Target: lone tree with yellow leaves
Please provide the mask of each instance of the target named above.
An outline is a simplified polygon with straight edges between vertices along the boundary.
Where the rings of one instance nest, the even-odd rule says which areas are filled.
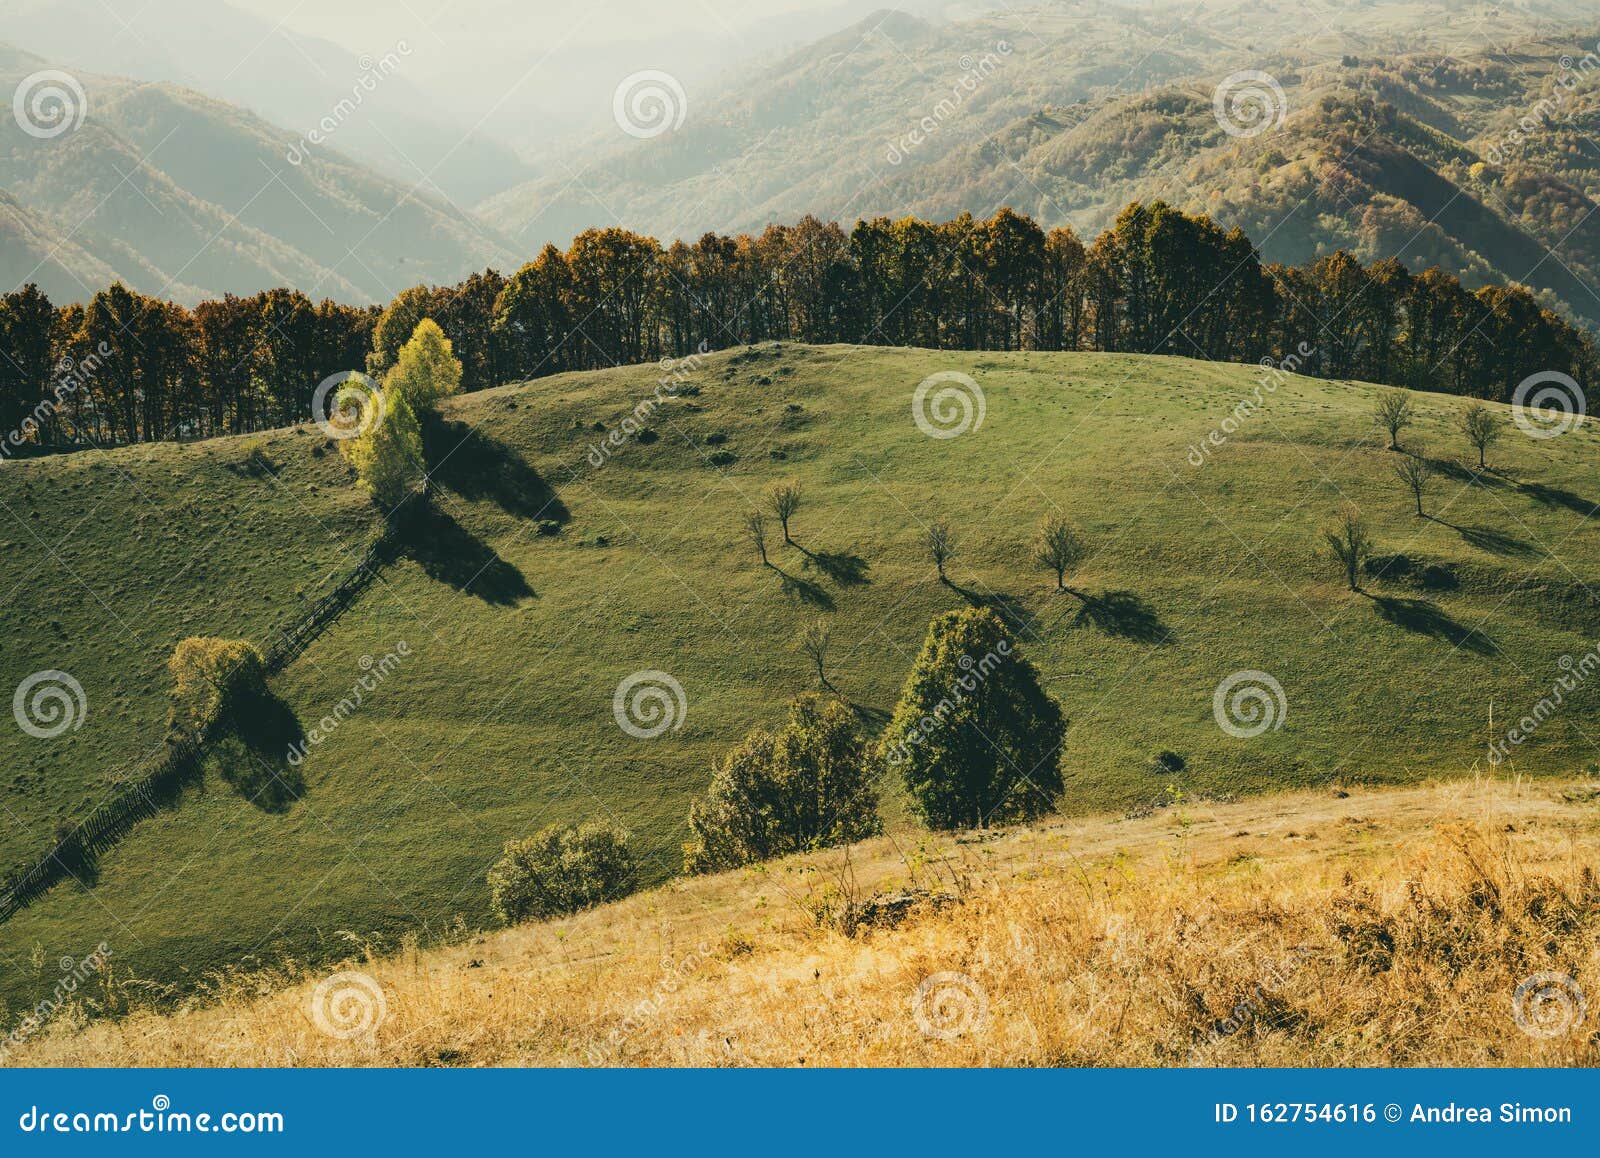
[[[417,323],[411,337],[400,350],[393,366],[386,374],[377,398],[362,401],[378,408],[375,417],[363,424],[363,433],[340,444],[341,452],[357,473],[360,483],[387,514],[393,514],[419,486],[426,495],[430,488],[422,441],[422,423],[434,413],[440,400],[458,391],[462,375],[461,363],[453,355],[451,344],[434,320],[425,317]],[[346,391],[355,392],[360,388],[348,385],[338,401],[341,406],[347,402]]]

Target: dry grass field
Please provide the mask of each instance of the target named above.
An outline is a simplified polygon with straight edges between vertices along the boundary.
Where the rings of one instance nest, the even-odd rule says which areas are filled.
[[[1478,781],[1398,789],[1311,792],[1220,803],[1182,802],[1141,817],[1074,819],[950,839],[892,838],[722,876],[683,880],[571,919],[388,953],[356,952],[340,972],[283,970],[218,979],[208,997],[176,1012],[138,1011],[138,986],[112,968],[88,987],[120,1014],[88,1024],[71,1008],[11,1054],[10,1064],[187,1066],[670,1065],[1234,1066],[1591,1065],[1600,1063],[1600,1033],[1586,995],[1600,995],[1600,788],[1593,783]]]

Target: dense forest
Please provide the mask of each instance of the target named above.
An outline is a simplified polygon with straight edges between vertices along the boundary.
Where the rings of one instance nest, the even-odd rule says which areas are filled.
[[[563,251],[550,245],[509,279],[490,269],[454,286],[408,288],[384,310],[320,303],[287,289],[202,302],[192,310],[113,285],[82,306],[56,307],[31,284],[0,299],[0,433],[3,454],[249,431],[308,420],[318,383],[345,371],[385,373],[420,319],[431,316],[451,339],[469,391],[559,372],[602,368],[775,339],[977,350],[1091,350],[1183,355],[1219,361],[1257,362],[1294,352],[1298,372],[1504,400],[1533,372],[1564,371],[1586,387],[1597,363],[1594,341],[1517,286],[1468,289],[1436,268],[1414,273],[1394,259],[1365,265],[1341,250],[1299,267],[1265,264],[1247,235],[1156,202],[1130,205],[1088,246],[1066,227],[1048,231],[1007,208],[982,221],[965,214],[941,225],[913,218],[861,220],[850,230],[812,218],[737,237],[712,234],[664,247],[653,238],[617,228],[588,230]]]

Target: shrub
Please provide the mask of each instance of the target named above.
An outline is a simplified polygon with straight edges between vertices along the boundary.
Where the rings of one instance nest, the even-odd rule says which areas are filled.
[[[707,464],[718,467],[730,465],[737,461],[737,456],[734,452],[724,449],[720,449],[710,454],[707,458]]]
[[[503,856],[487,875],[494,913],[507,924],[568,914],[624,897],[635,890],[637,874],[626,831],[606,822],[592,821],[577,825],[551,824],[531,837],[506,843]]]
[[[934,829],[952,829],[1031,819],[1050,810],[1063,788],[1058,756],[1067,723],[1058,705],[1041,687],[1037,670],[1014,646],[1000,617],[987,608],[976,608],[936,616],[877,751],[879,761],[899,767],[917,813]]]
[[[881,831],[877,797],[853,712],[843,703],[808,693],[791,703],[788,723],[776,733],[757,727],[717,765],[706,796],[692,803],[688,821],[692,839],[684,845],[686,872],[716,871],[801,851],[863,839]]]
[[[539,535],[548,537],[560,535],[562,529],[560,521],[550,519],[544,519],[537,522],[536,526],[536,530]]]
[[[198,736],[214,724],[224,711],[266,695],[265,668],[261,653],[249,641],[204,637],[188,637],[177,645],[168,665],[174,679],[169,727],[179,735]]]

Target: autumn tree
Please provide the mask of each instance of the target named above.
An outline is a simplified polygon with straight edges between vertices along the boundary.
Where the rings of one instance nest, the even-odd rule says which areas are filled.
[[[802,495],[801,486],[797,480],[791,479],[773,483],[766,489],[765,498],[768,509],[780,523],[785,543],[791,546],[795,545],[790,533],[790,520],[800,508]]]
[[[931,561],[935,564],[940,582],[948,583],[945,572],[946,565],[956,554],[956,539],[954,531],[946,519],[938,519],[927,528],[925,534],[926,548]]]
[[[1414,500],[1417,518],[1425,517],[1424,497],[1430,478],[1430,468],[1419,452],[1405,457],[1395,468],[1396,475]]]
[[[758,511],[753,511],[747,516],[744,524],[745,532],[751,543],[756,549],[763,565],[771,566],[767,553],[767,523],[764,515]]]
[[[1089,556],[1089,549],[1081,534],[1062,516],[1051,516],[1042,523],[1036,535],[1034,557],[1038,565],[1054,573],[1057,580],[1057,590],[1069,592],[1083,598],[1082,594],[1065,584],[1065,575],[1079,566]]]
[[[1389,434],[1389,450],[1400,450],[1398,439],[1401,431],[1411,424],[1414,418],[1414,407],[1411,397],[1401,390],[1390,390],[1380,396],[1374,408],[1374,420]]]
[[[1461,428],[1470,445],[1478,451],[1479,470],[1486,469],[1486,449],[1498,440],[1503,432],[1503,428],[1488,407],[1480,403],[1472,403],[1464,411],[1461,418]]]
[[[975,608],[936,616],[875,754],[880,767],[899,769],[916,811],[934,829],[953,829],[1032,819],[1051,810],[1063,788],[1059,759],[1066,721],[1058,704],[1044,691],[1037,671],[1011,640],[1003,622],[988,608]]]
[[[819,686],[826,688],[831,688],[826,676],[826,664],[831,645],[831,627],[826,617],[820,616],[804,625],[797,642],[797,648],[814,666]]]
[[[1347,504],[1333,523],[1323,531],[1323,541],[1328,554],[1340,566],[1350,591],[1360,591],[1359,575],[1362,564],[1373,552],[1373,540],[1359,511],[1353,504]]]

